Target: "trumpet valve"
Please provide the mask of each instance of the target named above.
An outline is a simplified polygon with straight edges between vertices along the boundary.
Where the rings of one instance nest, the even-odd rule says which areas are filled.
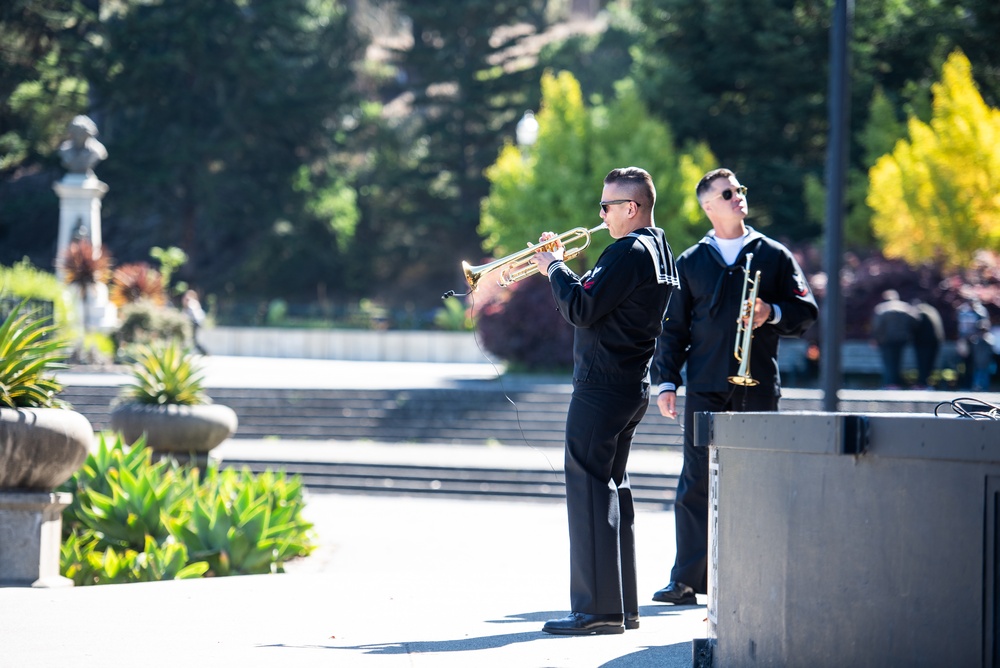
[[[557,238],[552,240],[537,248],[537,252],[547,252],[551,253],[557,250],[562,247],[562,245]]]

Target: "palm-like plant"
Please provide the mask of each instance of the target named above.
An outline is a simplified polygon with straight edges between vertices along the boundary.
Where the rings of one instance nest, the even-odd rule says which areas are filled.
[[[147,405],[198,405],[212,403],[204,390],[204,374],[193,353],[175,341],[167,343],[157,343],[136,346],[132,351],[135,361],[132,366],[132,382],[123,386],[121,395],[124,400]]]
[[[110,295],[111,302],[120,308],[128,304],[146,300],[161,306],[166,303],[166,289],[161,275],[147,263],[139,262],[121,265],[113,273]]]
[[[112,266],[113,260],[109,254],[105,253],[103,247],[95,249],[91,242],[85,239],[79,239],[70,243],[59,260],[59,264],[64,272],[64,279],[67,284],[78,288],[83,309],[83,323],[85,331],[87,326],[88,291],[94,284],[106,284],[112,276]]]
[[[63,387],[50,372],[66,368],[69,348],[68,342],[56,335],[57,328],[48,317],[37,317],[37,312],[21,313],[26,302],[22,301],[9,315],[0,328],[0,405],[12,408],[68,408],[68,404],[56,397]]]
[[[107,283],[112,275],[111,267],[113,262],[112,257],[104,251],[103,247],[95,249],[89,240],[79,239],[69,244],[60,261],[60,265],[63,269],[66,283],[78,286],[82,290],[97,283]]]

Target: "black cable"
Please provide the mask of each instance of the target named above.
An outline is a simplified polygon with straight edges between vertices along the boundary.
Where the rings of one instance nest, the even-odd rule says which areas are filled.
[[[523,440],[526,445],[540,454],[545,459],[547,464],[553,473],[559,473],[544,452],[529,442],[525,434],[521,423],[518,406],[508,394],[503,382],[502,375],[494,362],[485,351],[479,340],[475,319],[475,302],[474,291],[472,290],[462,295],[458,295],[453,291],[449,290],[442,295],[442,299],[457,296],[468,296],[470,299],[470,310],[473,315],[473,337],[478,349],[482,355],[492,367],[497,376],[504,397],[514,408],[519,431]]]
[[[934,415],[939,417],[939,409],[947,405],[960,417],[973,419],[1000,420],[1000,406],[976,398],[968,397],[961,397],[946,401],[942,401],[935,406]]]

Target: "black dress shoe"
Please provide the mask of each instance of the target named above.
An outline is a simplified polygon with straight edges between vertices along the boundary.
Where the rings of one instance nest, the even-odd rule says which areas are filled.
[[[598,615],[573,612],[564,618],[547,621],[543,627],[543,631],[550,634],[565,635],[620,634],[624,632],[623,614],[602,614]]]
[[[638,629],[640,625],[639,614],[638,612],[632,612],[628,613],[625,613],[624,620],[624,628],[627,630],[631,630]]]
[[[652,600],[657,602],[674,604],[675,605],[697,605],[696,595],[693,589],[689,586],[679,582],[670,582],[666,587],[654,593]]]

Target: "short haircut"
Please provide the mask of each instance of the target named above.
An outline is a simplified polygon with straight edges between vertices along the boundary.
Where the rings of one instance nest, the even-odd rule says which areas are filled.
[[[696,195],[699,200],[709,190],[712,182],[719,178],[727,178],[735,176],[734,172],[726,168],[717,168],[705,174],[698,183],[696,187]]]
[[[604,178],[604,185],[622,185],[632,199],[638,203],[649,207],[650,211],[654,208],[656,199],[656,191],[650,174],[642,168],[632,166],[614,169]]]

